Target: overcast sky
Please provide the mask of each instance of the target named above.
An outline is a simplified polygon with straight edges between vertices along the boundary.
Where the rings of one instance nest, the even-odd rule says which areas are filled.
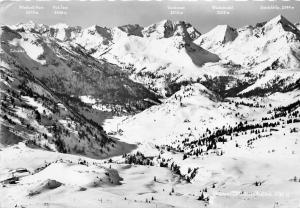
[[[164,19],[179,20],[183,20],[189,22],[198,29],[202,33],[206,32],[218,24],[227,24],[236,27],[238,27],[268,20],[280,14],[284,16],[292,22],[300,22],[300,1],[293,1],[289,2],[277,1],[258,2],[252,1],[244,2],[228,1],[224,2],[216,1],[199,1],[195,2],[155,1],[146,2],[136,1],[89,1],[81,2],[77,1],[67,2],[41,2],[33,1],[27,2],[23,1],[19,2],[0,2],[0,24],[14,24],[31,20],[38,23],[42,23],[50,25],[58,23],[65,23],[74,26],[76,25],[86,27],[97,24],[97,25],[110,27],[114,26],[118,26],[126,24],[138,24],[146,26]],[[54,11],[53,6],[60,7],[67,7],[67,15],[54,15]],[[225,10],[231,14],[215,14],[218,12],[212,7],[221,7],[231,7],[234,9]],[[286,9],[262,9],[261,6],[279,6],[290,6]],[[23,9],[29,6],[42,7],[44,9],[34,9],[34,13],[39,12],[39,14],[25,14],[33,10]],[[170,7],[180,7],[179,10],[170,9]],[[169,14],[173,11],[184,14]]]

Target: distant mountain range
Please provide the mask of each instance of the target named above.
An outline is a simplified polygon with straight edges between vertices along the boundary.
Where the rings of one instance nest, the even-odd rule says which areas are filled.
[[[271,20],[251,26],[236,28],[226,25],[217,26],[206,34],[202,34],[190,24],[183,21],[164,20],[146,27],[131,25],[109,28],[96,25],[88,28],[75,27],[62,24],[49,26],[32,22],[14,25],[3,25],[0,32],[1,46],[0,52],[1,62],[1,98],[2,109],[1,120],[5,135],[16,135],[41,147],[60,151],[97,157],[114,154],[124,145],[108,137],[101,126],[104,119],[114,115],[134,114],[153,106],[159,107],[161,102],[177,93],[185,95],[183,87],[191,85],[193,89],[209,92],[210,97],[222,100],[231,97],[265,96],[277,92],[288,92],[299,88],[300,72],[300,37],[299,24],[293,24],[280,15]]]

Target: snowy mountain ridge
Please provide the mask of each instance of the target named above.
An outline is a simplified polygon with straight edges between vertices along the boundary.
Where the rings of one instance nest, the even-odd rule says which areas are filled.
[[[74,27],[63,24],[48,26],[31,22],[12,26],[2,26],[0,32],[1,47],[0,52],[0,95],[1,99],[0,134],[0,195],[4,198],[0,202],[0,207],[105,207],[168,208],[273,207],[297,207],[300,202],[299,154],[300,150],[300,111],[299,30],[284,17],[278,16],[272,20],[236,29],[226,25],[218,26],[203,36],[191,25],[182,21],[165,20],[146,27],[131,25],[109,28],[95,25],[88,28]]]
[[[236,89],[240,87],[237,82],[248,82],[255,85],[242,92],[250,92],[257,88],[268,91],[268,83],[281,81],[280,88],[284,89],[297,81],[299,77],[293,72],[299,65],[299,30],[282,15],[278,15],[277,17],[255,26],[248,26],[236,29],[227,25],[221,25],[217,26],[207,33],[201,35],[191,24],[181,21],[164,20],[146,27],[135,25],[126,25],[112,28],[102,27],[96,25],[88,28],[72,27],[62,24],[51,26],[40,25],[40,27],[33,23],[24,24],[24,28],[43,31],[42,35],[55,38],[65,42],[67,47],[82,47],[86,53],[99,60],[105,60],[121,67],[125,72],[130,74],[131,79],[144,85],[161,96],[169,96],[179,89],[182,82],[197,82],[201,79],[203,84],[219,78],[220,74],[226,72],[228,64],[234,67],[240,65],[240,70],[233,73],[239,73],[239,79],[227,85],[235,85]],[[284,77],[278,69],[275,73],[268,72],[268,68],[283,68],[293,71]],[[230,73],[225,73],[230,80],[234,79]],[[22,23],[14,28],[23,28]]]

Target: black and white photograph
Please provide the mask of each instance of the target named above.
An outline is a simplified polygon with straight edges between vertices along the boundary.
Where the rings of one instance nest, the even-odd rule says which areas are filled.
[[[300,0],[72,0],[0,0],[0,208],[300,208]]]

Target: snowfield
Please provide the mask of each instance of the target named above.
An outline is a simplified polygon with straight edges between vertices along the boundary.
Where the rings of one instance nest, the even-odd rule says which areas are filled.
[[[0,152],[1,164],[1,180],[11,177],[11,171],[19,168],[28,169],[28,174],[20,177],[18,184],[3,184],[0,190],[2,198],[1,207],[21,206],[28,207],[82,207],[86,206],[93,207],[203,207],[263,207],[279,205],[283,207],[296,207],[300,202],[299,181],[293,182],[295,176],[299,177],[299,167],[294,165],[300,163],[299,150],[300,152],[299,133],[289,134],[288,130],[273,135],[256,142],[252,148],[247,147],[245,143],[249,136],[241,136],[235,139],[240,145],[239,149],[235,147],[235,140],[220,146],[226,153],[222,156],[209,156],[197,158],[189,158],[183,161],[181,154],[169,153],[163,153],[160,157],[170,158],[180,165],[183,173],[190,167],[199,167],[197,174],[192,183],[187,183],[165,168],[150,166],[118,164],[120,163],[95,160],[77,156],[68,155],[28,148],[21,144],[4,149]],[[206,187],[205,195],[210,197],[209,203],[197,200],[201,192]],[[262,182],[257,187],[254,182]],[[117,157],[112,161],[119,161]],[[87,162],[80,164],[83,160]]]
[[[63,23],[49,26],[32,22],[1,27],[0,98],[0,208],[39,208],[43,207],[60,208],[104,207],[109,208],[228,208],[296,208],[300,206],[300,53],[300,36],[299,25],[292,24],[284,17],[280,15],[268,21],[252,26],[236,28],[226,25],[218,25],[206,34],[199,33],[190,23],[166,20],[144,27],[137,25],[127,25],[110,28],[95,25],[87,28],[69,26]]]
[[[27,54],[31,59],[36,61],[40,63],[40,64],[44,64],[47,62],[44,60],[39,59],[40,56],[43,55],[44,51],[43,47],[36,42],[34,42],[34,41],[36,37],[33,35],[26,35],[26,40],[20,39],[22,40],[16,39],[15,39],[9,43],[17,47],[22,47]]]
[[[152,141],[159,144],[168,144],[181,134],[190,132],[189,127],[200,132],[205,130],[207,128],[212,128],[221,125],[226,125],[234,123],[238,120],[229,109],[224,109],[221,105],[216,102],[217,98],[207,89],[203,86],[199,84],[195,84],[193,85],[184,87],[169,98],[164,101],[161,105],[152,107],[138,114],[120,122],[110,123],[113,124],[117,124],[119,129],[123,131],[122,135],[124,138],[128,138],[127,142],[141,142]],[[118,128],[115,126],[110,126],[109,124],[105,126],[107,130],[113,130]],[[199,123],[203,124],[200,127]],[[146,135],[145,132],[149,132]]]

